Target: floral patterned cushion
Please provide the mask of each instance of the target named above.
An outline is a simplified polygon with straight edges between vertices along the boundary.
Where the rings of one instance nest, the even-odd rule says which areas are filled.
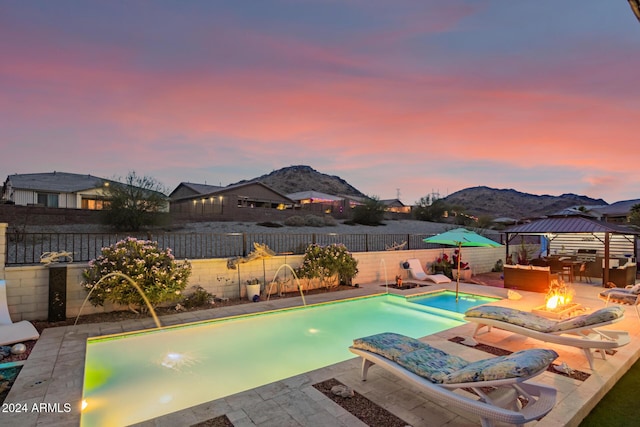
[[[558,322],[533,313],[505,307],[493,306],[479,306],[466,311],[465,317],[485,318],[497,320],[541,332],[550,332]]]
[[[443,382],[452,384],[470,382],[497,380],[511,378],[527,377],[547,368],[559,355],[554,351],[546,349],[529,349],[516,352],[506,356],[502,356],[486,359],[471,363],[464,367],[448,374],[444,378]]]
[[[508,356],[504,356],[487,359],[471,363],[459,357],[430,346],[415,339],[394,333],[382,333],[376,335],[360,338],[354,340],[354,347],[373,352],[396,362],[408,370],[435,383],[456,383],[491,380],[529,376],[543,369],[559,356],[553,350],[537,349],[519,351]]]
[[[442,383],[448,375],[468,365],[469,362],[457,356],[449,354],[439,349],[428,346],[427,347],[407,353],[398,358],[397,363],[410,371],[435,383]]]
[[[430,346],[413,338],[394,333],[386,332],[362,338],[354,339],[353,346],[355,348],[366,350],[383,356],[388,359],[395,361],[404,354],[415,350],[422,349]]]
[[[594,325],[615,320],[624,317],[624,310],[620,307],[605,307],[592,313],[570,318],[559,322],[552,328],[551,332],[558,332],[576,328],[582,328],[587,326]]]
[[[623,288],[621,289],[616,288],[612,289],[609,289],[600,293],[599,296],[601,299],[608,300],[615,303],[626,304],[633,305],[637,303],[638,299],[638,294],[634,292],[634,288]]]

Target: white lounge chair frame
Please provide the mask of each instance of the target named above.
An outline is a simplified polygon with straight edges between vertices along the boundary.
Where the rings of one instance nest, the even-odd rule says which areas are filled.
[[[492,427],[498,422],[520,425],[542,418],[555,406],[557,392],[554,388],[535,383],[525,382],[530,378],[542,373],[544,369],[526,378],[519,378],[451,384],[437,384],[406,369],[393,361],[375,353],[349,346],[350,351],[362,358],[362,380],[366,382],[368,370],[374,364],[417,386],[428,396],[479,416],[483,427]],[[464,388],[471,388],[481,398],[477,400],[453,391]],[[523,396],[528,400],[528,404],[523,408],[519,408],[518,396]],[[497,387],[494,391],[486,394],[482,387]]]
[[[407,269],[412,277],[417,280],[426,281],[430,281],[437,284],[444,283],[449,283],[452,281],[446,276],[441,274],[427,275],[424,271],[419,260],[414,258],[415,259],[408,259],[407,262],[410,265]]]
[[[40,336],[33,324],[25,320],[19,322],[13,323],[10,316],[8,309],[6,291],[6,284],[5,280],[0,280],[0,345],[7,345],[25,341],[38,339]]]
[[[617,322],[623,318],[621,318],[577,328],[556,332],[542,332],[516,325],[503,321],[495,319],[476,317],[469,317],[465,316],[463,320],[476,323],[476,327],[474,331],[473,338],[475,338],[479,335],[490,332],[493,327],[511,332],[542,341],[562,345],[575,347],[583,350],[591,369],[595,370],[594,364],[593,351],[599,352],[604,360],[606,360],[606,350],[611,350],[620,347],[629,343],[630,339],[629,333],[625,331],[609,330],[603,330],[595,329]],[[479,331],[484,327],[488,329],[483,332]]]
[[[610,303],[622,305],[633,305],[635,309],[639,319],[640,319],[640,312],[639,308],[640,302],[640,294],[635,294],[631,292],[631,288],[633,288],[633,285],[628,285],[624,288],[609,289],[606,295],[606,298],[602,296],[602,292],[599,296],[600,299],[605,301],[605,308]],[[620,302],[620,300],[625,299],[629,297],[633,298],[634,294],[636,297],[635,302],[631,303],[624,302]]]

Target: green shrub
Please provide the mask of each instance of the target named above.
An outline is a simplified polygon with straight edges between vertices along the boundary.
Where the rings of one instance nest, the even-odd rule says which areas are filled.
[[[335,226],[337,225],[337,221],[332,216],[328,215],[327,215],[323,217],[324,223],[324,225],[327,226]]]
[[[191,272],[191,265],[188,261],[178,264],[171,253],[171,249],[161,250],[156,242],[141,240],[129,237],[101,250],[102,254],[97,258],[89,262],[89,268],[83,272],[83,286],[90,295],[89,300],[94,306],[103,305],[105,301],[128,306],[134,312],[147,310],[144,300],[136,288],[126,279],[119,275],[106,276],[113,273],[119,273],[128,276],[139,286],[146,296],[152,307],[180,299],[182,290],[184,290]]]
[[[356,206],[353,210],[352,220],[357,224],[374,226],[381,225],[384,216],[385,206],[376,196],[364,200],[366,201],[361,205]]]
[[[322,227],[326,224],[325,223],[323,218],[319,216],[311,214],[305,216],[304,221],[305,219],[305,224],[306,226],[315,227]]]
[[[186,308],[193,308],[200,307],[209,306],[213,304],[216,296],[210,293],[200,286],[193,286],[194,290],[192,293],[185,297],[181,304]]]
[[[287,218],[283,223],[287,226],[296,227],[300,227],[305,226],[305,219],[301,216],[299,216],[295,215],[297,216],[292,216]]]

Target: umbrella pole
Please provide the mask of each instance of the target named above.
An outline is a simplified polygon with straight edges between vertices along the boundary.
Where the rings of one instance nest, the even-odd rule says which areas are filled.
[[[461,254],[461,250],[462,246],[461,242],[458,247],[457,266],[456,290],[456,302],[458,302],[458,294],[459,290],[460,274]]]

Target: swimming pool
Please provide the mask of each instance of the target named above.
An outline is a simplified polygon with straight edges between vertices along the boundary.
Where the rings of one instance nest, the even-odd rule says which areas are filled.
[[[407,297],[408,302],[422,305],[431,308],[435,314],[439,314],[453,316],[460,319],[464,318],[464,313],[469,309],[484,304],[499,301],[501,298],[484,296],[459,292],[457,302],[455,297],[456,292],[448,290],[433,292],[426,294]]]
[[[81,426],[129,425],[336,363],[355,357],[347,349],[354,338],[387,331],[391,331],[414,337],[421,337],[463,324],[457,319],[435,315],[420,305],[410,303],[401,295],[379,295],[337,302],[204,322],[161,330],[91,339],[87,343],[83,399],[86,404],[81,417]]]

